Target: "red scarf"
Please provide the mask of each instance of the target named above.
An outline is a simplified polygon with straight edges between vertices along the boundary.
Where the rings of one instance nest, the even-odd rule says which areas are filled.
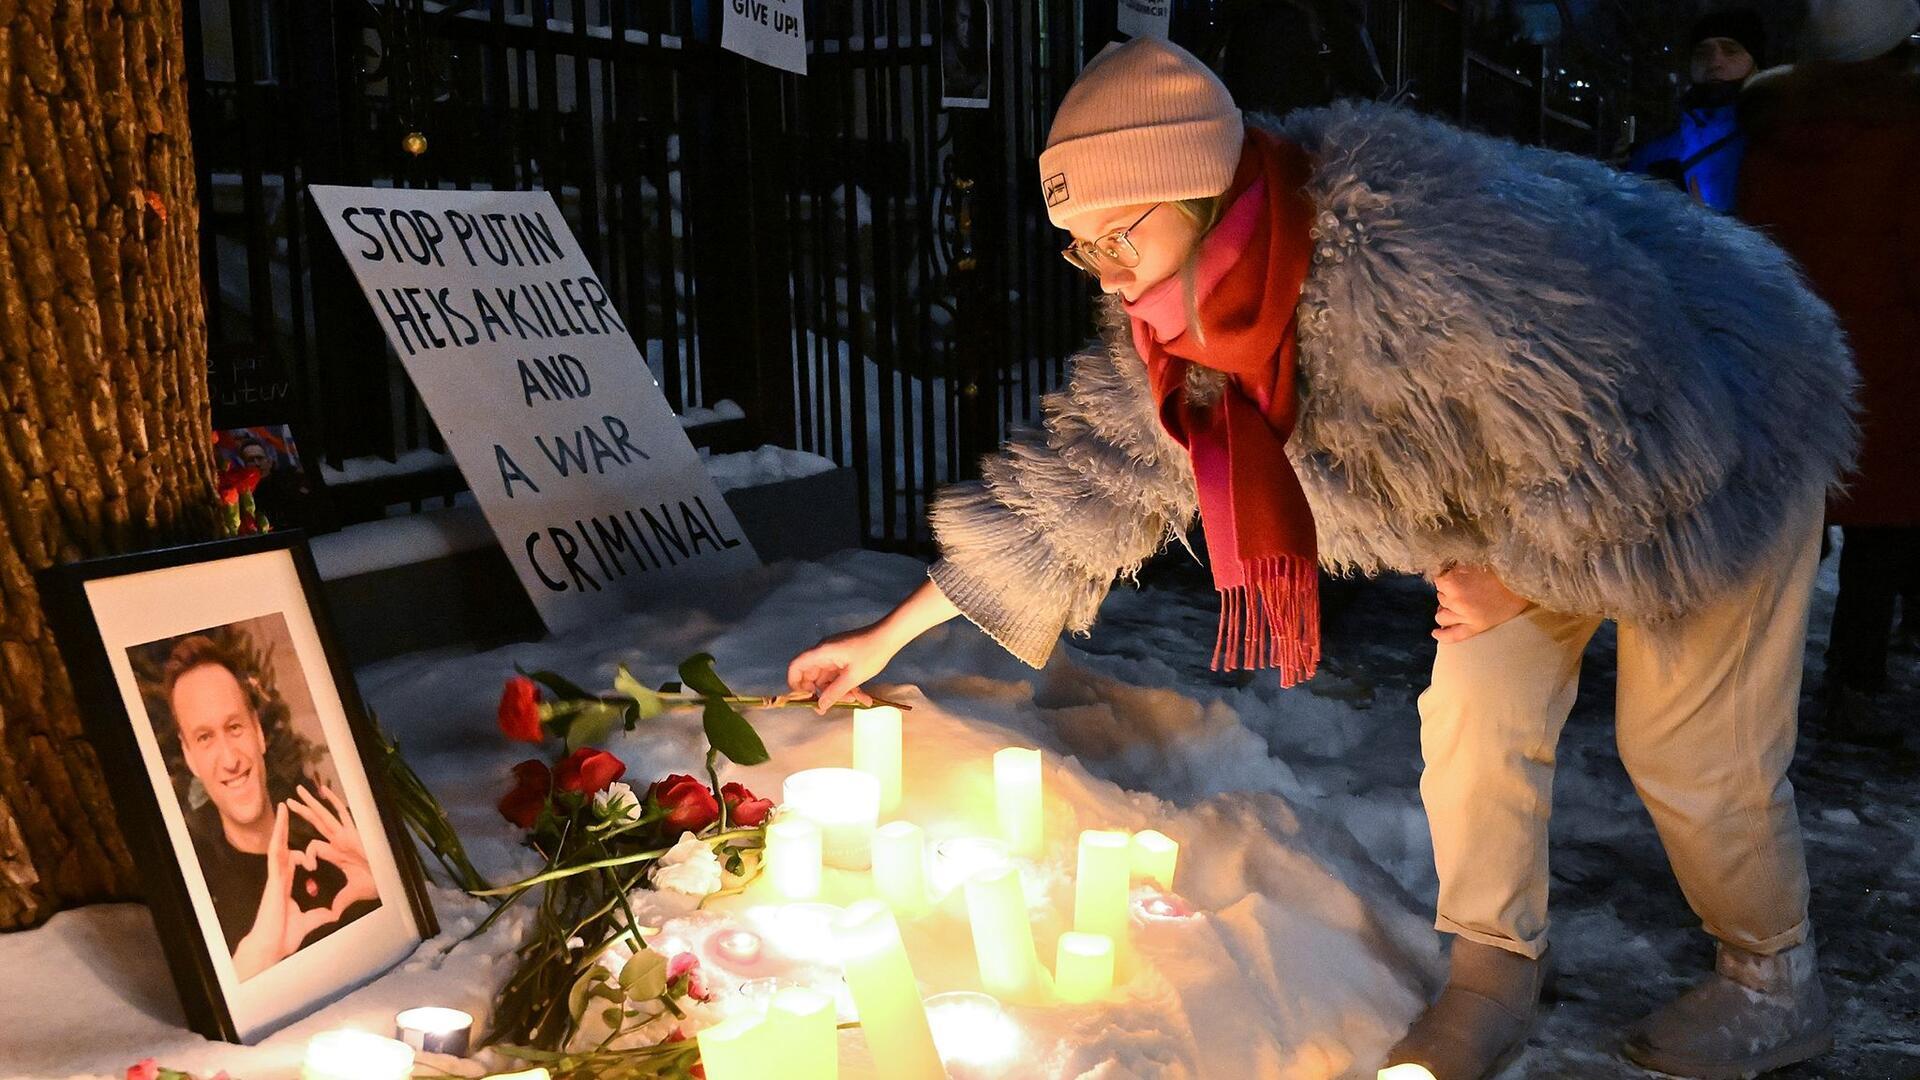
[[[1187,333],[1184,280],[1177,274],[1127,305],[1135,343],[1146,364],[1162,424],[1188,450],[1192,460],[1215,586],[1223,598],[1213,669],[1278,667],[1287,687],[1312,676],[1320,655],[1315,526],[1308,503],[1283,448],[1297,421],[1295,310],[1310,261],[1312,205],[1303,190],[1310,168],[1306,155],[1292,143],[1249,127],[1241,161],[1224,199],[1227,211],[1203,240],[1194,283],[1201,334]],[[1185,389],[1190,363],[1229,375],[1220,398],[1202,406],[1189,402]]]

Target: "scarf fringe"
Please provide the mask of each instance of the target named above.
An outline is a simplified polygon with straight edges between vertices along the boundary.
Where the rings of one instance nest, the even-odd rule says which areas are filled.
[[[1242,564],[1241,584],[1221,589],[1221,610],[1212,670],[1221,671],[1279,668],[1282,686],[1289,687],[1313,677],[1320,655],[1317,561],[1295,556],[1273,556]]]

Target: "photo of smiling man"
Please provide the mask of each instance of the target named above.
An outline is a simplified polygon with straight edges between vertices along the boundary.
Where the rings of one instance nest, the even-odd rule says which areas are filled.
[[[284,617],[272,615],[132,647],[129,651],[238,980],[243,981],[380,907],[378,891],[358,829],[344,799],[301,671],[288,644]]]

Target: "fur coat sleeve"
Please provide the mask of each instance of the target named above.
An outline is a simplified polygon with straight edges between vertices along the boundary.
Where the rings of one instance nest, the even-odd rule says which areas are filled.
[[[929,518],[944,557],[931,568],[930,577],[963,614],[1030,666],[1043,665],[1063,629],[1085,632],[1116,577],[1130,574],[1188,525],[1198,508],[1187,452],[1164,433],[1155,416],[1144,367],[1129,343],[1124,312],[1111,306],[1103,311],[1102,340],[1074,357],[1066,387],[1043,400],[1043,427],[1017,432],[1002,452],[983,461],[983,480],[947,487],[936,497]]]
[[[1343,104],[1264,122],[1313,157],[1314,261],[1299,302],[1301,420],[1287,448],[1314,511],[1323,565],[1335,571],[1428,573],[1449,562],[1489,565],[1515,592],[1555,610],[1656,623],[1683,616],[1744,577],[1770,552],[1794,506],[1835,482],[1854,452],[1853,365],[1831,310],[1808,290],[1790,259],[1758,233],[1696,205],[1679,191],[1584,159],[1462,131],[1389,105]],[[931,574],[961,610],[1029,664],[1043,662],[1060,628],[1085,629],[1115,576],[1132,570],[1195,514],[1192,474],[1184,452],[1161,431],[1117,304],[1105,304],[1106,346],[1080,356],[1067,391],[1048,399],[1046,432],[1023,435],[985,466],[985,481],[943,492],[932,514],[944,557]]]

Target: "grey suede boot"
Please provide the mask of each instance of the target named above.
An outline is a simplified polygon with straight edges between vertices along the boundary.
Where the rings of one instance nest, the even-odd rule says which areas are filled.
[[[1719,943],[1715,973],[1629,1030],[1624,1049],[1627,1058],[1650,1070],[1698,1080],[1740,1080],[1821,1054],[1831,1047],[1831,1022],[1827,1001],[1818,976],[1815,946],[1811,941],[1766,957]]]
[[[1477,1080],[1494,1075],[1520,1054],[1532,1026],[1547,963],[1512,952],[1457,937],[1452,946],[1449,978],[1439,998],[1423,1013],[1389,1054],[1386,1065],[1415,1064],[1423,1066],[1438,1080]]]

